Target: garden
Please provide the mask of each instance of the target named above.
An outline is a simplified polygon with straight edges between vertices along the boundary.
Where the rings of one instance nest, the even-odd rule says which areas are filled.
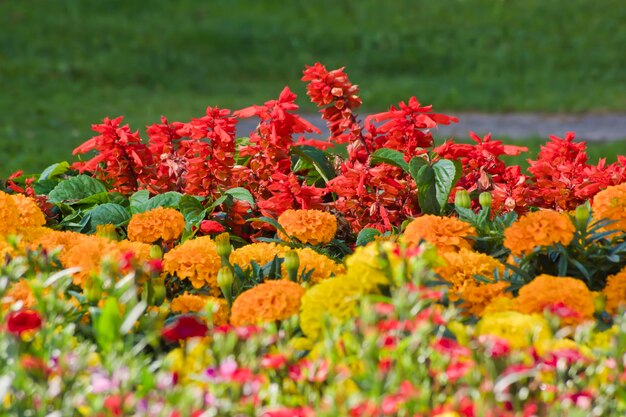
[[[626,156],[590,163],[585,144],[572,133],[550,137],[524,167],[506,162],[507,157],[528,155],[528,148],[471,133],[471,142],[440,141],[432,137],[438,126],[459,122],[412,96],[382,112],[360,117],[361,95],[343,68],[331,70],[317,62],[305,67],[302,77],[308,97],[329,127],[329,139],[311,139],[318,129],[300,115],[295,93],[287,86],[269,101],[236,110],[210,106],[205,113],[181,122],[163,117],[141,132],[113,117],[92,125],[94,136],[37,175],[13,172],[0,190],[0,402],[4,416],[198,416],[386,416],[441,417],[622,416],[626,414]],[[254,131],[238,131],[238,121],[251,118],[258,122]]]

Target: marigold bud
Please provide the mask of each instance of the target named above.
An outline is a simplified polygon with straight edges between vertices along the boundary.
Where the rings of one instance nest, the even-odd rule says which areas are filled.
[[[479,196],[479,202],[482,208],[490,208],[492,204],[492,197],[491,193],[487,192],[482,192]]]
[[[586,202],[585,204],[579,205],[575,210],[575,217],[577,225],[582,228],[583,227],[587,224],[590,214],[590,210],[589,206]]]
[[[164,283],[164,279],[160,278],[154,278],[151,282],[152,290],[150,295],[150,299],[148,300],[150,305],[158,306],[162,304],[165,300],[166,296],[166,289]]]
[[[458,190],[455,196],[455,205],[457,208],[461,208],[468,209],[471,207],[471,199],[468,191],[466,190]]]
[[[228,266],[222,266],[218,272],[217,277],[217,282],[230,307],[232,304],[232,287],[234,280],[234,276],[232,268]]]
[[[216,250],[218,255],[222,258],[228,259],[232,251],[232,246],[231,246],[229,233],[221,233],[215,237]]]
[[[298,253],[294,250],[290,250],[285,253],[284,258],[284,265],[287,270],[290,280],[294,282],[298,282],[297,281],[298,270],[300,265],[300,261]]]
[[[152,245],[150,249],[150,258],[153,259],[162,259],[163,254],[162,249],[159,245]]]

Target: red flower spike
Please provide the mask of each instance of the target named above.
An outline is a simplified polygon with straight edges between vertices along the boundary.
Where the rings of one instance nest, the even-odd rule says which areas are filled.
[[[202,320],[195,316],[187,316],[179,316],[174,322],[164,327],[161,333],[164,339],[170,342],[175,342],[195,337],[205,337],[208,331],[208,327]]]
[[[43,323],[38,312],[33,310],[24,309],[11,312],[7,315],[7,327],[9,332],[19,336],[25,332],[39,329]]]

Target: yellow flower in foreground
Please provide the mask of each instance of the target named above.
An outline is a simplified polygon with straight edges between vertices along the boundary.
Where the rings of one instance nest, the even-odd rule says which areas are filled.
[[[300,318],[300,326],[305,335],[309,338],[313,340],[318,338],[320,334],[324,317],[327,314],[336,319],[343,320],[353,316],[356,312],[356,306],[358,301],[365,292],[358,282],[344,275],[325,280],[314,286],[308,289],[302,299]]]
[[[390,283],[383,268],[381,257],[381,253],[382,245],[393,246],[393,243],[386,243],[372,242],[365,246],[357,247],[354,253],[346,258],[345,262],[347,270],[346,274],[350,276],[352,280],[360,281],[360,285],[366,292],[377,291],[379,286],[388,286]],[[388,253],[391,258],[394,254]]]
[[[516,312],[503,312],[499,313],[487,314],[477,323],[475,331],[477,335],[490,335],[500,337],[507,340],[510,344],[512,348],[525,348],[533,345],[535,346],[544,345],[551,337],[549,326],[545,318],[537,314],[529,315]]]
[[[591,320],[595,309],[594,302],[594,297],[585,284],[580,280],[568,277],[559,277],[543,274],[533,279],[532,281],[521,288],[518,296],[515,300],[514,306],[515,310],[528,314],[533,313],[542,313],[545,308],[553,306],[564,306],[576,313],[577,317],[566,317],[562,319],[564,324],[575,324],[585,320]]]
[[[46,222],[45,216],[34,199],[30,197],[20,194],[11,195],[11,196],[19,212],[19,227],[32,227],[43,226]]]
[[[88,282],[90,274],[99,272],[103,259],[107,257],[117,257],[119,254],[115,246],[110,240],[92,235],[85,238],[80,244],[72,247],[68,250],[63,262],[66,268],[73,267],[81,267],[80,271],[75,273],[73,279],[74,284],[78,285],[84,288]]]
[[[269,322],[286,319],[298,313],[300,307],[301,299],[305,291],[300,285],[288,280],[283,279],[267,281],[240,294],[232,305],[230,323],[236,326],[240,326],[262,322]]]
[[[31,308],[36,305],[36,300],[34,295],[27,280],[21,278],[20,280],[12,284],[7,292],[4,297],[5,298],[0,299],[0,306],[4,307],[8,307],[18,302],[22,302],[23,308]]]
[[[626,183],[614,186],[611,186],[600,192],[594,197],[592,206],[593,216],[595,220],[606,219],[615,221],[615,223],[608,225],[605,229],[612,230],[617,230],[626,231]]]
[[[330,242],[335,236],[337,229],[337,220],[332,214],[318,210],[293,210],[289,209],[282,213],[278,219],[278,223],[284,228],[286,233],[291,236],[297,238],[300,242],[315,245],[324,244]],[[277,236],[285,241],[287,237],[279,231]]]
[[[132,241],[138,241],[146,243],[153,243],[160,239],[164,241],[176,240],[180,237],[185,226],[185,220],[181,213],[173,209],[168,208],[159,207],[146,212],[133,215],[128,225],[128,239]]]
[[[606,285],[602,292],[606,298],[606,311],[612,314],[617,314],[620,308],[621,307],[626,309],[626,268],[623,268],[621,271],[608,277]]]
[[[199,288],[208,285],[215,296],[220,292],[217,282],[217,273],[221,265],[221,261],[216,249],[216,245],[210,236],[203,236],[194,239],[185,241],[183,244],[179,245],[164,255],[163,262],[164,272],[177,276],[181,279],[189,279],[192,284],[195,288]]]
[[[227,303],[224,299],[215,297],[192,294],[185,292],[185,293],[174,298],[170,304],[172,312],[180,314],[185,314],[191,312],[200,312],[205,309],[209,302],[213,303],[216,307],[212,317],[213,323],[217,325],[227,324],[229,312]]]
[[[0,191],[0,236],[5,236],[15,232],[20,224],[20,217],[19,210],[11,195]]]
[[[509,249],[514,256],[521,256],[532,251],[535,247],[548,246],[558,243],[568,245],[573,239],[575,228],[568,216],[566,214],[557,212],[552,210],[540,210],[540,211],[529,213],[523,216],[504,231],[504,246]]]
[[[450,251],[456,251],[463,248],[467,249],[471,249],[472,243],[469,237],[476,235],[476,231],[471,225],[456,218],[431,215],[424,215],[413,220],[406,228],[400,240],[409,246],[418,245],[422,239],[437,247],[441,252]]]

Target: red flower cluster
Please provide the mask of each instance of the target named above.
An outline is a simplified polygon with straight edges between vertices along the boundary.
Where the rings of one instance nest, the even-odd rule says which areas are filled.
[[[10,333],[20,336],[22,333],[33,330],[36,330],[40,328],[42,324],[41,317],[37,311],[26,309],[10,312],[7,316],[7,328]]]

